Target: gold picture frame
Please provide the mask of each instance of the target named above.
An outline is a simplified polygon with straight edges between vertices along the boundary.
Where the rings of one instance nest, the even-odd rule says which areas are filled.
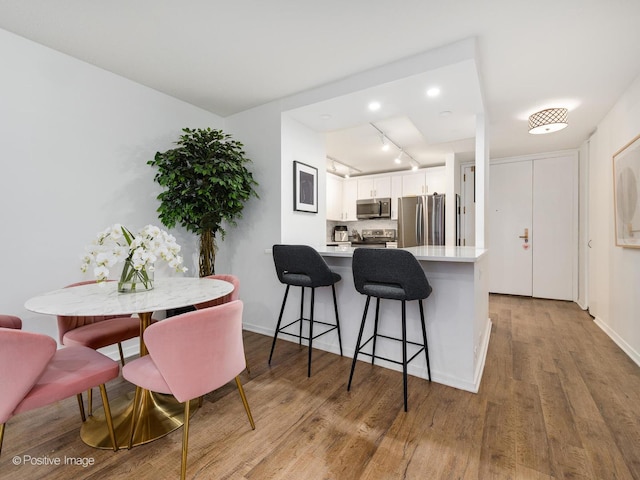
[[[613,155],[614,204],[614,208],[616,245],[629,248],[640,248],[640,134]]]

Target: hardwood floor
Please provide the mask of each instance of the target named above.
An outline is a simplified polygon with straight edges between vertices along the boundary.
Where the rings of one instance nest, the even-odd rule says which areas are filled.
[[[241,375],[257,428],[251,431],[234,382],[206,396],[203,407],[192,417],[187,477],[194,479],[338,479],[549,479],[572,478],[597,479],[640,479],[640,369],[574,303],[491,295],[490,308],[493,329],[480,393],[472,394],[410,376],[409,381],[409,412],[403,412],[401,373],[359,363],[351,392],[345,391],[351,360],[321,351],[314,352],[313,377],[306,378],[306,349],[285,341],[278,341],[271,368],[267,364],[271,338],[245,331],[247,355],[252,372]],[[79,439],[79,418],[75,398],[13,418],[7,424],[0,466],[0,479],[152,479],[179,478],[181,430],[149,444],[116,452],[89,448]],[[93,458],[94,466],[13,465],[13,457],[63,459],[67,457]],[[132,389],[126,382],[117,379],[107,386],[112,397]]]

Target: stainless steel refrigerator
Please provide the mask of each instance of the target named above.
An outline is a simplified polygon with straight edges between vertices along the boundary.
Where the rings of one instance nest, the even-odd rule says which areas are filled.
[[[445,194],[439,194],[420,196],[404,197],[398,198],[398,220],[397,239],[399,248],[426,245],[445,245]]]

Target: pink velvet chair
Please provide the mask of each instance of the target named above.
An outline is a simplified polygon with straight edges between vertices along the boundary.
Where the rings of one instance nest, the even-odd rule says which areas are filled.
[[[216,275],[211,275],[203,278],[216,279],[228,282],[234,286],[234,290],[230,293],[222,297],[210,301],[204,302],[194,305],[195,309],[201,309],[219,305],[240,299],[239,298],[239,293],[240,283],[237,276],[229,274],[218,274]],[[250,368],[248,360],[245,358],[246,367],[247,373],[250,373]]]
[[[231,283],[234,287],[234,290],[230,293],[224,296],[210,301],[204,302],[194,305],[195,309],[201,309],[226,303],[239,299],[239,293],[240,283],[238,277],[234,275],[228,274],[219,274],[215,275],[211,275],[203,278],[216,279],[224,281]]]
[[[22,322],[20,318],[15,316],[9,315],[0,315],[0,328],[22,329]]]
[[[0,327],[0,451],[1,452],[6,423],[12,416],[44,406],[75,395],[78,399],[82,421],[86,420],[82,403],[81,392],[99,385],[102,396],[108,431],[115,452],[117,449],[109,405],[104,383],[119,376],[119,364],[92,349],[85,347],[68,347],[58,350],[54,339],[46,335],[14,329]]]
[[[185,479],[187,457],[190,410],[190,401],[218,388],[235,378],[251,427],[256,428],[240,380],[238,376],[245,367],[245,361],[242,337],[242,315],[243,305],[241,301],[237,300],[229,303],[181,314],[156,323],[147,328],[143,338],[150,354],[130,362],[122,369],[123,377],[137,386],[134,401],[134,419],[140,402],[142,388],[155,392],[174,395],[177,400],[185,404],[182,446],[181,479]],[[130,449],[137,425],[132,424],[131,432]]]
[[[130,315],[107,315],[105,316],[57,316],[59,339],[61,344],[68,346],[84,346],[96,350],[110,345],[117,344],[122,365],[124,366],[125,362],[121,342],[140,336],[140,320]],[[88,390],[88,407],[89,415],[92,415],[92,391]],[[66,288],[94,283],[96,280],[89,280],[68,285]]]
[[[58,330],[60,343],[66,346],[85,346],[95,350],[117,343],[122,366],[125,362],[121,342],[140,336],[140,324],[139,319],[130,315],[107,315],[105,316],[58,316]],[[67,286],[71,287],[95,283],[94,280],[75,283]]]

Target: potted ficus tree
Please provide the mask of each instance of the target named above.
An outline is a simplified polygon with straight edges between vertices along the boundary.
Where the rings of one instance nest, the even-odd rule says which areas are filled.
[[[160,202],[158,210],[160,220],[168,229],[180,224],[188,231],[199,235],[200,240],[199,257],[199,276],[204,277],[215,273],[216,234],[220,233],[220,238],[224,240],[225,232],[223,222],[235,226],[237,218],[241,218],[245,202],[252,196],[258,196],[253,187],[258,185],[245,165],[251,161],[246,158],[242,143],[232,139],[230,135],[215,129],[194,129],[184,128],[175,148],[164,152],[157,152],[153,160],[146,162],[157,169],[154,179],[165,190],[158,195]]]

